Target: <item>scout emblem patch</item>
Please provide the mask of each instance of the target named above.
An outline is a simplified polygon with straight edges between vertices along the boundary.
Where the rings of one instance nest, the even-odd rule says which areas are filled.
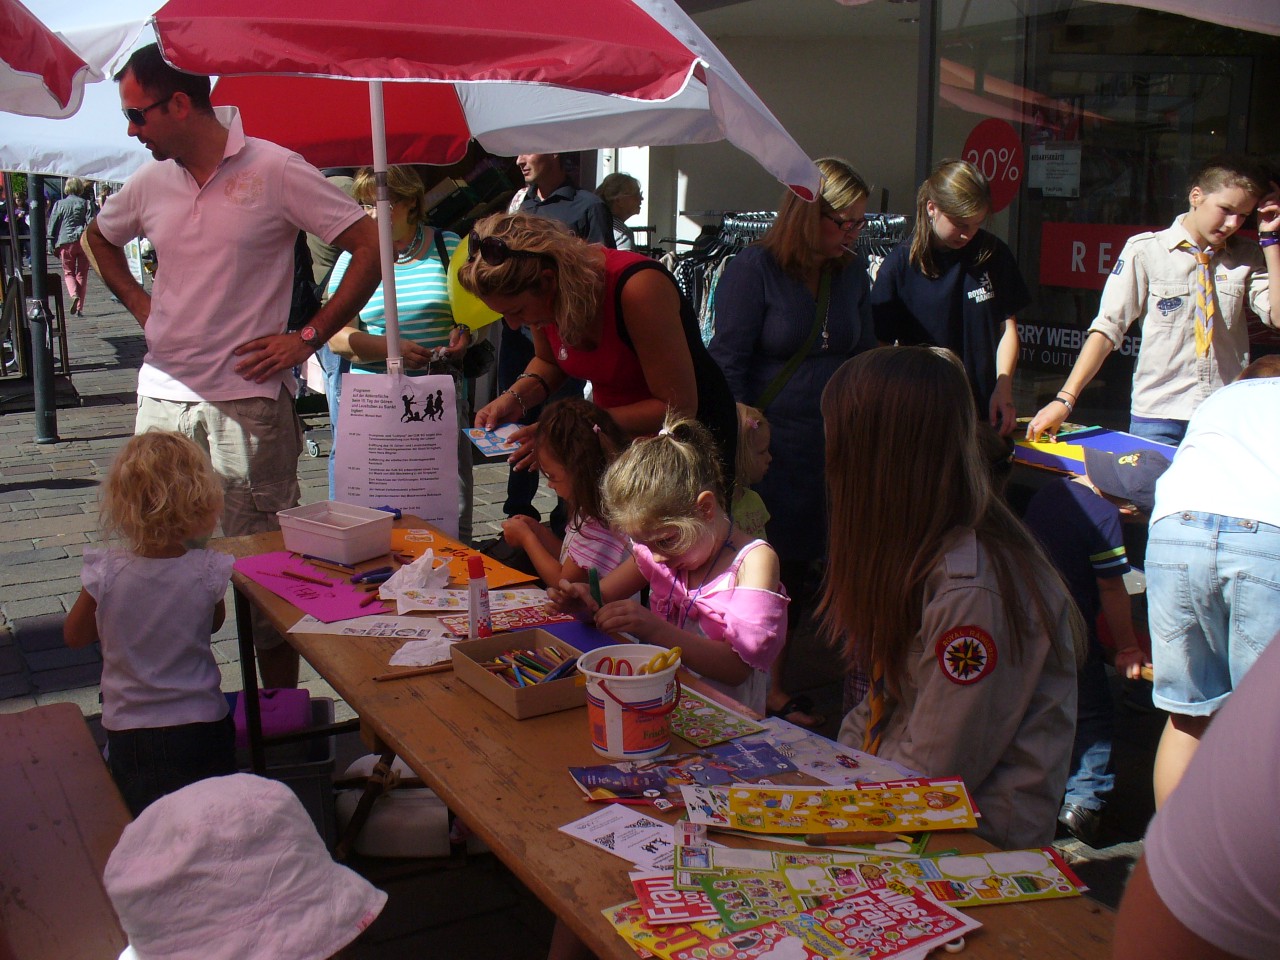
[[[941,635],[936,644],[936,653],[941,669],[948,679],[957,684],[964,685],[975,683],[993,671],[997,658],[996,646],[990,634],[976,625],[967,625],[953,628]]]

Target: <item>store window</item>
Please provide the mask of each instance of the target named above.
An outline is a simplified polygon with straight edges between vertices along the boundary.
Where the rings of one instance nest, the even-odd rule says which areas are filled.
[[[1128,236],[1145,229],[1163,229],[1185,210],[1189,178],[1199,163],[1215,153],[1248,151],[1280,160],[1280,137],[1274,128],[1274,94],[1280,75],[1280,38],[1234,30],[1170,14],[1089,0],[1044,0],[1035,4],[938,0],[937,79],[931,158],[962,155],[981,122],[996,120],[1008,126],[1008,137],[1022,149],[1020,158],[986,127],[970,156],[991,176],[1018,184],[1006,209],[992,217],[989,227],[1012,245],[1036,301],[1024,318],[1019,378],[1022,389],[1037,400],[1053,391],[1071,367],[1097,308],[1103,284]],[[1123,347],[1108,360],[1091,391],[1085,412],[1092,422],[1126,424],[1132,365],[1142,333],[1135,325]],[[1280,342],[1260,332],[1254,353],[1273,351]]]

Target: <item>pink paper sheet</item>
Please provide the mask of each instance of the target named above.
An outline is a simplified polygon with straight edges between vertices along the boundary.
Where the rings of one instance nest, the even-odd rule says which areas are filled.
[[[363,616],[385,614],[394,606],[394,601],[377,600],[363,608],[359,604],[369,596],[362,586],[350,583],[348,578],[335,572],[331,573],[306,564],[286,550],[237,559],[234,569],[322,622],[329,623]],[[281,574],[285,569],[313,578],[328,581],[328,586],[290,578]]]

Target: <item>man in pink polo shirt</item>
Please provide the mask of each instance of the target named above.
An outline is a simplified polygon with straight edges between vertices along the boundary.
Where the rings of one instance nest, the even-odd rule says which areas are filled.
[[[303,441],[292,403],[294,366],[302,363],[362,307],[379,283],[377,228],[360,207],[299,156],[268,141],[245,137],[237,109],[211,107],[209,78],[175,71],[152,45],[136,51],[116,77],[130,135],[137,137],[156,159],[136,172],[84,232],[82,243],[103,280],[144,328],[148,348],[139,376],[136,433],[155,428],[184,432],[207,449],[225,488],[224,533],[244,535],[278,528],[275,512],[298,504],[297,461]],[[352,262],[338,290],[302,331],[286,333],[294,269],[294,243],[300,228],[352,253]],[[296,686],[298,655],[262,622],[254,629],[264,686]],[[123,244],[145,235],[157,250],[158,270],[151,295],[129,274]]]

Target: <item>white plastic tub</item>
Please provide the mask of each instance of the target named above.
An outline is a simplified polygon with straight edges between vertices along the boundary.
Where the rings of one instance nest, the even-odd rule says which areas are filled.
[[[278,512],[285,549],[350,565],[389,553],[393,516],[387,512],[336,501],[322,501]]]

